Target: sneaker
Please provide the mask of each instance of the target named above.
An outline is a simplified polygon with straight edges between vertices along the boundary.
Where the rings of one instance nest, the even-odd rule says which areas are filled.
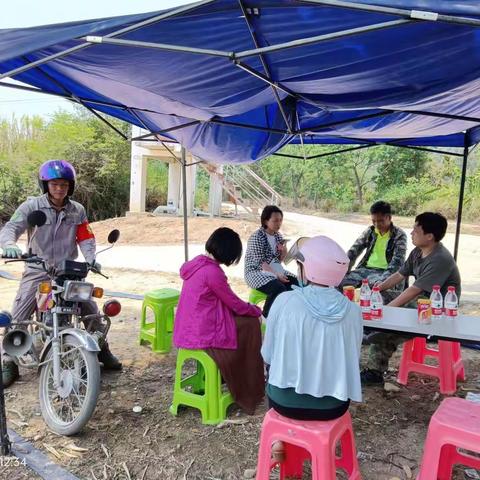
[[[108,344],[104,344],[101,350],[98,354],[98,360],[102,363],[105,370],[115,370],[117,371],[122,370],[122,364],[115,355],[113,355],[109,348]]]
[[[19,370],[18,365],[13,362],[9,357],[4,357],[3,361],[2,370],[2,380],[4,388],[6,388],[13,384],[19,377]]]
[[[369,368],[365,369],[361,372],[361,380],[362,384],[367,385],[382,385],[384,384],[384,380],[382,372],[378,370],[372,369],[367,369]]]

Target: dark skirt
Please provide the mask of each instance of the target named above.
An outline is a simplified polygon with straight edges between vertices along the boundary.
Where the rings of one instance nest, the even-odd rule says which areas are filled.
[[[235,317],[237,331],[237,349],[226,349],[210,348],[205,350],[213,359],[217,365],[226,384],[236,403],[248,414],[253,415],[256,407],[262,402],[265,392],[265,384],[263,360],[260,353],[262,340],[261,335],[260,323],[257,318],[238,316]]]
[[[282,416],[298,420],[315,421],[327,421],[339,418],[345,414],[348,409],[350,404],[350,400],[345,401],[340,405],[336,407],[328,409],[295,408],[282,406],[278,404],[270,398],[268,398],[269,407],[273,409]]]

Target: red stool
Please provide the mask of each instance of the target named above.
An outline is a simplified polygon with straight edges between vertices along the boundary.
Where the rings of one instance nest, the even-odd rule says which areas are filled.
[[[303,468],[303,462],[310,458],[312,462],[312,480],[334,480],[336,476],[336,468],[343,468],[348,474],[348,480],[360,480],[361,477],[358,464],[350,413],[346,412],[342,417],[329,421],[300,421],[287,418],[270,409],[265,416],[262,426],[256,480],[269,480],[271,469],[275,467],[277,463],[271,461],[271,448],[273,443],[277,441],[283,441],[285,445],[285,461],[280,463],[280,479],[291,478],[302,478]],[[341,450],[341,456],[337,457],[335,452],[338,441],[340,442]]]
[[[406,386],[408,382],[408,373],[415,372],[437,377],[440,382],[440,392],[443,394],[453,394],[456,390],[456,385],[457,377],[465,381],[465,372],[461,356],[460,343],[438,340],[438,350],[432,349],[427,347],[425,338],[418,337],[408,341],[404,344],[397,382]],[[427,365],[424,363],[427,356],[437,358],[438,362],[438,366]]]
[[[473,402],[458,398],[446,398],[432,417],[429,425],[421,467],[416,480],[451,480],[453,465],[460,464],[476,469],[480,469],[480,458],[458,451],[459,448],[480,453],[480,405]]]

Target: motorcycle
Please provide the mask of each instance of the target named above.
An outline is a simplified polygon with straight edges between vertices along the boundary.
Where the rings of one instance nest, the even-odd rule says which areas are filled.
[[[48,265],[45,260],[34,254],[29,246],[27,254],[18,259],[8,260],[4,263],[24,262],[47,273],[50,281],[43,282],[38,286],[36,315],[34,319],[11,324],[3,340],[3,350],[20,366],[39,369],[39,397],[42,416],[50,429],[59,434],[68,436],[78,433],[89,420],[95,410],[100,390],[100,368],[98,354],[105,340],[111,324],[110,318],[120,314],[121,304],[116,300],[108,300],[103,306],[103,312],[82,316],[81,305],[103,296],[104,290],[85,280],[90,271],[108,278],[91,264],[68,260],[62,261],[56,268]],[[34,229],[29,244],[36,232],[46,221],[46,215],[40,211],[34,211],[27,218],[29,225]],[[109,246],[97,254],[112,248],[121,233],[117,230],[112,230],[108,236]]]

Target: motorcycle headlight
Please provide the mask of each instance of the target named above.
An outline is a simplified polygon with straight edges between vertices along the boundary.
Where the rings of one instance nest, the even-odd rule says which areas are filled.
[[[91,299],[92,293],[94,286],[90,283],[74,281],[65,281],[64,288],[63,297],[66,301],[81,302],[87,301]]]

